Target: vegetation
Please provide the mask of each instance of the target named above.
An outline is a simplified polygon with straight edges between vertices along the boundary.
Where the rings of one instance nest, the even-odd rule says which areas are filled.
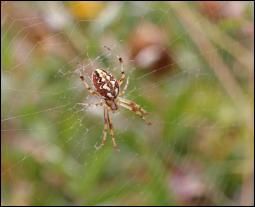
[[[2,28],[1,129],[1,190],[1,205],[205,205],[253,205],[254,119],[254,64],[253,59],[254,53],[254,3],[248,2],[84,2],[1,2],[2,16]],[[103,110],[99,107],[83,107],[77,103],[97,103],[84,88],[79,78],[79,65],[83,64],[86,77],[97,67],[105,68],[117,77],[120,77],[120,68],[116,56],[123,57],[125,70],[130,79],[126,97],[137,102],[149,112],[148,118],[153,124],[149,127],[136,115],[123,109],[111,115],[120,152],[113,149],[109,133],[106,145],[98,150],[95,146],[101,143],[103,124]],[[104,45],[110,46],[112,52],[105,50]]]

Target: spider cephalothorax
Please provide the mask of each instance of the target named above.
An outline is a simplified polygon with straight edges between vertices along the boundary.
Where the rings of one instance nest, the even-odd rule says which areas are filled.
[[[90,106],[88,105],[104,106],[104,128],[103,132],[102,145],[104,145],[106,141],[107,129],[109,129],[112,138],[113,146],[117,148],[117,144],[116,144],[114,135],[113,126],[109,115],[109,111],[113,112],[117,110],[121,106],[135,113],[139,116],[149,125],[152,124],[146,120],[145,116],[147,113],[143,108],[134,102],[120,97],[124,95],[128,85],[128,78],[126,84],[121,91],[120,88],[122,84],[125,79],[125,74],[123,68],[123,62],[121,57],[117,57],[121,65],[121,76],[119,80],[115,79],[113,75],[106,71],[102,69],[96,69],[92,74],[92,79],[95,90],[93,90],[85,80],[84,76],[80,73],[80,78],[86,88],[87,88],[91,95],[95,95],[101,97],[101,102],[93,104],[88,104],[80,103],[83,105]],[[106,49],[111,50],[107,46]]]

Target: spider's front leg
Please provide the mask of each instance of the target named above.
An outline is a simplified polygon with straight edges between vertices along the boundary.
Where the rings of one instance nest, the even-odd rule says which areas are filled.
[[[98,106],[103,106],[103,101],[96,103],[76,103],[79,105],[86,106],[84,107]]]
[[[108,107],[104,106],[104,126],[103,133],[102,142],[100,146],[100,147],[104,145],[106,141],[107,135],[108,122],[107,117],[107,108]]]
[[[107,120],[110,132],[110,133],[112,140],[113,145],[116,150],[119,151],[118,145],[116,144],[114,132],[112,122],[109,116],[109,112],[107,108],[106,110],[107,116]]]
[[[108,112],[107,106],[104,105],[104,124],[103,135],[101,145],[98,147],[100,148],[105,145],[107,136],[107,130],[109,127],[111,137],[112,139],[113,145],[116,150],[119,151],[118,146],[116,143],[115,138],[114,132],[113,130],[113,126],[109,116],[109,110]]]
[[[139,105],[132,101],[122,98],[119,97],[118,99],[119,101],[120,106],[121,106],[135,113],[141,118],[144,120],[147,125],[151,125],[152,123],[146,120],[145,115],[149,114]]]

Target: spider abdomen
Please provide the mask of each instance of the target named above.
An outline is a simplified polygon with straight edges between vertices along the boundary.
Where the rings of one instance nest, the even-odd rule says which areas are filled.
[[[119,85],[117,80],[109,73],[102,69],[97,69],[93,72],[92,77],[93,83],[95,87],[97,92],[106,99],[108,100],[112,100],[116,98],[118,96],[119,92]]]

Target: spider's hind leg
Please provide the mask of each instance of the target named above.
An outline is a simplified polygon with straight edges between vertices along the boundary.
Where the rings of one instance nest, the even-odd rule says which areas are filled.
[[[89,92],[91,95],[97,95],[97,92],[92,89],[86,81],[84,75],[83,77],[82,73],[80,73],[80,78],[84,86]]]
[[[123,82],[124,81],[126,76],[124,70],[123,62],[123,58],[119,56],[116,55],[117,58],[119,63],[120,63],[121,69],[121,76],[119,80],[118,81],[119,86],[121,86]],[[112,52],[112,51],[110,47],[104,45],[105,50],[106,48],[111,54]]]
[[[127,77],[126,82],[126,83],[123,89],[119,94],[119,96],[121,96],[125,95],[129,82],[129,77]]]

